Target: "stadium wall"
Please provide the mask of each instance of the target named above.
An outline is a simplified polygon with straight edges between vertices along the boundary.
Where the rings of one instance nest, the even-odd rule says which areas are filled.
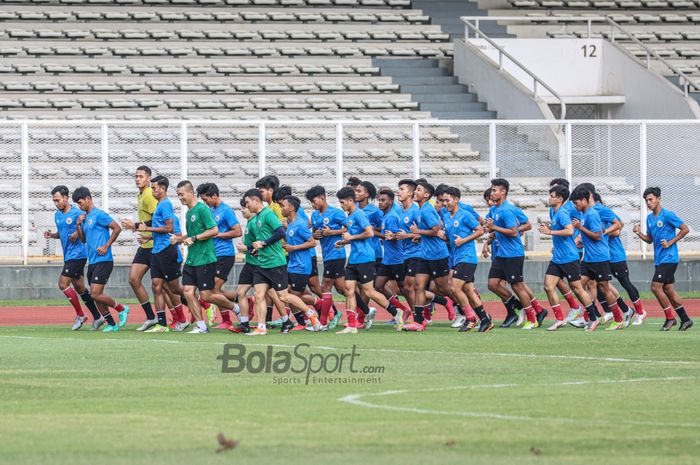
[[[58,278],[61,271],[61,265],[34,265],[32,266],[0,266],[0,294],[3,299],[55,299],[63,297],[57,286]],[[680,291],[700,291],[700,281],[692,277],[700,276],[700,258],[682,260],[676,273],[676,288]],[[128,282],[129,265],[116,265],[107,287],[107,293],[117,298],[132,298],[133,294]],[[641,291],[648,290],[654,267],[653,261],[637,259],[628,260],[631,280]],[[542,282],[549,261],[541,259],[528,259],[525,263],[525,279],[536,293],[542,291]],[[485,292],[487,288],[486,284],[489,267],[489,262],[481,262],[477,270],[476,283],[478,288]],[[235,276],[231,276],[226,287],[234,287],[243,264],[237,262],[234,269]],[[145,287],[150,290],[150,279],[148,275],[144,280]],[[320,271],[322,275],[322,266],[319,262]]]

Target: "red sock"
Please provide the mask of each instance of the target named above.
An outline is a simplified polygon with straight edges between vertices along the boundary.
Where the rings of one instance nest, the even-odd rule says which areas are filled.
[[[227,323],[231,323],[230,312],[229,310],[225,309],[221,309],[220,311],[222,319],[222,322]]]
[[[564,295],[565,299],[566,299],[567,303],[571,309],[580,308],[580,307],[576,301],[572,292],[570,291]]]
[[[171,322],[179,322],[179,317],[176,309],[174,308],[173,308],[169,310],[171,315]]]
[[[538,315],[540,313],[544,310],[536,299],[532,299],[531,304],[533,308]]]
[[[329,293],[323,293],[320,314],[320,321],[321,325],[326,325],[328,321],[328,315],[329,311],[332,306],[333,302],[332,297],[332,293],[328,292]]]
[[[62,291],[66,297],[69,301],[73,307],[77,316],[83,317],[85,316],[81,306],[79,297],[77,293],[73,287],[69,287]]]
[[[356,315],[354,311],[350,310],[349,310],[345,313],[347,313],[347,326],[355,328],[359,326],[358,325],[356,319]]]
[[[176,314],[176,319],[174,316],[174,321],[182,323],[186,323],[187,321],[183,306],[182,304],[179,304],[175,307],[174,312],[175,316]]]
[[[423,317],[424,321],[426,321],[431,320],[432,317],[429,304],[423,307]]]
[[[524,310],[526,314],[528,321],[532,323],[536,323],[536,319],[535,312],[532,306],[527,306]]]
[[[247,296],[249,306],[248,309],[248,315],[250,320],[255,320],[255,302],[254,297],[250,296],[248,298]]]
[[[589,317],[588,313],[584,308],[584,312],[583,310],[582,314],[585,322],[587,322],[589,321]]]
[[[205,310],[209,309],[210,305],[210,303],[204,300],[200,297],[198,301],[201,307]]]
[[[117,302],[114,308],[117,312],[120,312],[124,310],[124,308],[122,304]]]
[[[395,296],[392,296],[388,299],[391,304],[396,308],[401,310],[405,310],[406,306],[399,300],[397,296],[393,295]]]
[[[633,302],[633,305],[635,309],[636,314],[641,315],[642,315],[644,311],[643,308],[642,304],[641,299],[636,300],[638,301]]]
[[[616,322],[620,322],[623,320],[623,316],[621,311],[617,303],[610,305],[610,309],[613,313],[614,319]]]
[[[360,325],[364,324],[365,320],[365,314],[358,308],[356,311],[357,315],[357,319],[356,317],[357,322]]]
[[[665,316],[666,319],[669,320],[675,319],[672,307],[668,307],[668,308],[663,309]]]
[[[476,315],[471,305],[467,305],[466,308],[463,308],[464,314],[465,312],[465,317],[470,321],[476,321]]]
[[[313,306],[316,311],[316,312],[320,314],[322,307],[322,300],[318,298],[315,298],[314,301]]]
[[[554,314],[557,321],[561,321],[564,319],[563,314],[561,310],[561,308],[559,304],[552,306],[552,310]]]

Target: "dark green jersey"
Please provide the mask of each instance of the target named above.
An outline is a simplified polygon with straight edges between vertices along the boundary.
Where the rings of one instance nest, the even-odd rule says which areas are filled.
[[[244,230],[243,240],[243,244],[248,247],[255,241],[255,239],[250,228],[254,224],[256,220],[256,216],[254,216],[248,220]],[[259,262],[257,256],[252,255],[250,252],[246,251],[245,256],[245,261],[246,263],[254,266],[258,266]]]
[[[209,208],[199,201],[196,205],[187,212],[186,225],[187,235],[191,237],[202,233],[218,225],[213,217]],[[186,264],[192,266],[199,266],[217,262],[213,240],[213,239],[209,239],[195,242],[189,247]]]
[[[256,215],[255,220],[248,223],[248,228],[253,236],[255,241],[264,241],[272,236],[272,233],[279,228],[283,227],[282,223],[274,212],[270,208],[266,207]],[[257,256],[258,262],[258,266],[262,268],[270,268],[286,266],[286,257],[282,245],[282,241],[280,240],[259,250]]]

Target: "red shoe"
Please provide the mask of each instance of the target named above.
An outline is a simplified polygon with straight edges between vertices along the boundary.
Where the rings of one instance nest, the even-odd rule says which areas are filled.
[[[302,331],[306,330],[306,325],[296,324],[292,329],[292,331]]]
[[[363,323],[359,323],[359,321],[356,327],[358,329],[366,329],[366,325]]]
[[[230,322],[223,322],[213,328],[216,329],[220,329],[232,331],[234,330],[234,327],[232,323]]]
[[[403,330],[405,331],[409,331],[422,332],[425,330],[425,326],[422,324],[414,322],[404,325]]]
[[[174,330],[178,322],[174,320],[173,320],[168,326],[169,329]]]
[[[446,303],[446,308],[448,316],[448,320],[452,321],[455,318],[454,303],[449,297],[446,297],[447,305]]]

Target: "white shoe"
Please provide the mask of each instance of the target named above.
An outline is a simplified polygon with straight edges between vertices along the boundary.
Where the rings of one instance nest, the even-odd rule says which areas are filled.
[[[176,324],[174,328],[173,327],[173,331],[178,332],[182,332],[189,327],[190,323],[186,321],[184,323],[178,322]]]
[[[370,307],[370,308],[369,312],[365,318],[365,330],[369,330],[373,324],[374,319],[376,315],[377,309],[374,307]]]
[[[317,331],[321,332],[328,331],[328,325],[323,325],[319,324],[319,327]]]
[[[581,307],[574,309],[570,309],[568,314],[565,320],[567,323],[575,320],[581,317],[583,310]]]
[[[154,326],[158,323],[158,319],[147,319],[143,324],[136,329],[137,332],[142,332],[147,330]]]
[[[602,322],[605,323],[606,323],[613,319],[614,316],[612,312],[607,312],[603,315]]]
[[[632,319],[632,318],[635,314],[635,310],[630,308],[623,316],[623,327],[626,328],[630,326]]]
[[[76,316],[76,317],[72,326],[71,329],[73,331],[79,330],[87,320],[87,317],[83,315],[84,316]]]
[[[335,332],[337,333],[335,334],[357,334],[358,332],[357,328],[346,326],[343,330]]]
[[[209,332],[208,328],[203,330],[199,326],[195,326],[191,331],[188,331],[188,334],[208,334]]]
[[[454,322],[450,325],[453,328],[458,328],[462,326],[466,321],[466,317],[462,315],[457,315]]]
[[[564,320],[557,320],[556,322],[549,327],[548,326],[547,331],[555,331],[565,326],[566,326],[567,322]]]
[[[642,325],[647,316],[647,313],[644,309],[643,312],[640,316],[640,314],[635,314],[634,318],[631,324],[637,326]]]
[[[90,331],[97,331],[106,321],[103,316],[98,319],[93,321]]]
[[[516,326],[523,326],[526,320],[525,317],[525,311],[523,310],[516,310],[516,311],[518,315],[518,319],[516,323]]]
[[[586,322],[583,317],[569,321],[568,323],[572,326],[579,329],[587,327],[586,326]]]

